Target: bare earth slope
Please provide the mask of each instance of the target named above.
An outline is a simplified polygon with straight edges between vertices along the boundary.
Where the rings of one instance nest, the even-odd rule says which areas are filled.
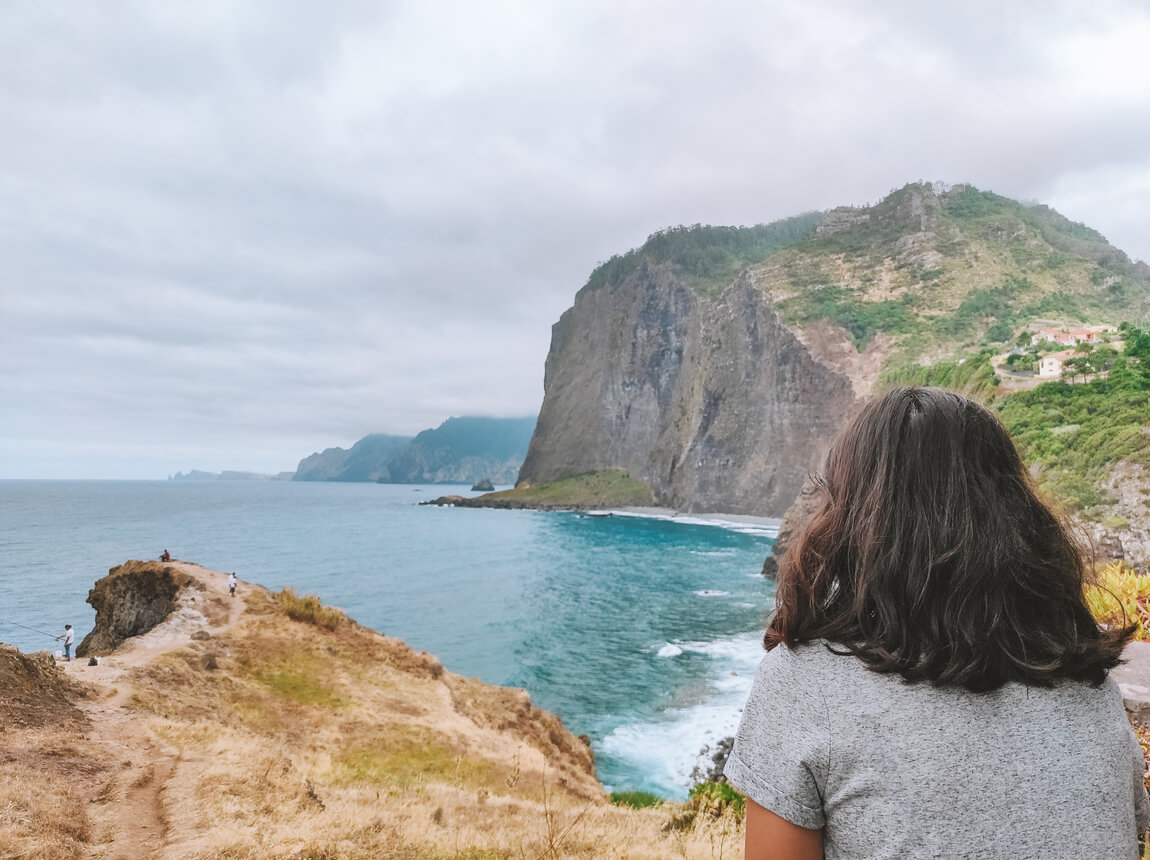
[[[127,562],[96,584],[91,601],[99,607],[96,630],[84,641],[90,653],[110,649],[94,667],[84,659],[57,665],[48,657],[0,649],[0,857],[73,858],[363,858],[708,857],[725,845],[726,857],[741,839],[734,819],[701,817],[694,830],[665,829],[673,809],[630,810],[608,804],[585,743],[568,732],[556,717],[533,707],[525,691],[489,686],[445,670],[435,658],[361,626],[341,614],[316,616],[332,628],[288,618],[285,599],[242,582],[236,599],[227,595],[225,574],[187,563]],[[174,583],[167,613],[153,626],[109,647],[107,637],[122,631]]]

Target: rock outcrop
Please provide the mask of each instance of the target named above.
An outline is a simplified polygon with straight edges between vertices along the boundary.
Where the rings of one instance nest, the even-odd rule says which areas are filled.
[[[596,469],[622,468],[651,488],[660,504],[681,510],[783,515],[809,472],[817,469],[828,442],[857,405],[850,377],[816,361],[792,331],[781,323],[769,297],[746,274],[714,300],[704,298],[680,282],[668,267],[644,263],[622,285],[582,291],[554,328],[545,373],[545,395],[534,435],[518,481],[536,484]]]
[[[147,561],[130,561],[114,568],[89,591],[87,601],[96,611],[95,627],[82,641],[76,651],[77,656],[102,655],[112,652],[128,639],[148,632],[164,623],[182,622],[187,626],[202,627],[209,615],[218,615],[222,609],[210,606],[201,583],[189,574],[163,562]]]

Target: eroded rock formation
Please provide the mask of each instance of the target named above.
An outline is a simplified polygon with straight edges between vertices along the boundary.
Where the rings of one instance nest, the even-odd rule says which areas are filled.
[[[100,579],[90,591],[86,601],[96,609],[95,627],[81,642],[75,653],[80,656],[107,654],[131,637],[146,633],[198,600],[197,594],[203,591],[202,585],[192,576],[164,563],[151,561],[130,561],[110,570],[108,575]],[[191,610],[202,621],[204,616],[196,610]]]

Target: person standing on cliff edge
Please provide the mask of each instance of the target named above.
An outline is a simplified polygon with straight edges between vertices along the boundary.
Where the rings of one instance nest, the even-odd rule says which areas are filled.
[[[63,639],[63,645],[65,657],[65,661],[71,662],[71,649],[74,642],[74,631],[71,624],[65,624],[64,628],[66,632],[56,637],[56,641]]]
[[[234,598],[236,592],[237,582],[236,573],[230,572],[228,580],[228,585],[230,596]]]
[[[1145,764],[1110,669],[1118,664],[1136,626],[1098,624],[1085,602],[1084,585],[1092,580],[1082,551],[1060,519],[1041,500],[1005,428],[991,411],[959,394],[935,388],[897,388],[868,403],[833,444],[827,456],[818,507],[780,565],[775,612],[767,624],[762,658],[725,770],[727,779],[746,794],[746,860],[873,860],[881,858],[1139,858],[1139,839],[1150,826],[1150,803],[1144,783]]]

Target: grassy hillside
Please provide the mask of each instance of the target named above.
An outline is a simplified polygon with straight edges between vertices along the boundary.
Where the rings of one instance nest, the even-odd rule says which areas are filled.
[[[847,329],[859,349],[881,331],[895,344],[890,365],[907,364],[1013,342],[1030,324],[1041,320],[1064,324],[1111,323],[1139,320],[1150,308],[1150,267],[1134,262],[1087,226],[1071,222],[1046,206],[1030,206],[964,185],[937,192],[930,186],[911,184],[872,207],[840,212],[837,229],[824,229],[782,251],[760,267],[761,284],[776,298],[783,321],[800,326],[824,318]]]
[[[651,489],[645,484],[634,479],[623,469],[603,469],[584,473],[555,481],[532,485],[524,484],[513,489],[489,493],[474,498],[448,497],[453,505],[477,507],[548,509],[598,509],[616,507],[656,505],[656,501]],[[441,504],[441,499],[422,504]]]
[[[1072,508],[1105,520],[1111,499],[1102,487],[1112,466],[1120,461],[1150,468],[1150,334],[1134,327],[1125,327],[1125,347],[1105,377],[1074,385],[1061,381],[1045,383],[1032,390],[1014,393],[997,399],[994,405],[1028,461],[1041,469],[1042,481]]]
[[[908,364],[1013,341],[1028,324],[1041,319],[1068,324],[1135,322],[1150,311],[1150,265],[1134,262],[1094,230],[1042,205],[1028,205],[967,185],[948,187],[917,183],[899,189],[872,206],[811,213],[756,227],[679,226],[655,233],[641,246],[595,268],[583,290],[617,287],[644,264],[668,266],[681,281],[704,295],[716,295],[748,268],[759,285],[774,297],[783,321],[797,327],[822,319],[846,329],[860,351],[879,332],[895,342],[891,365]]]
[[[286,589],[277,595],[242,582],[238,599],[227,597],[223,574],[180,563],[198,600],[223,605],[223,615],[199,625],[187,614],[125,644],[93,668],[79,661],[57,665],[48,654],[29,660],[0,645],[0,857],[47,860],[82,857],[158,857],[282,860],[303,858],[481,860],[576,857],[626,857],[639,860],[733,856],[741,840],[741,809],[699,790],[688,804],[659,803],[637,810],[634,796],[612,803],[594,776],[590,749],[554,716],[534,707],[525,691],[486,684],[451,673],[433,657],[356,624],[343,613]],[[160,564],[139,563],[135,575],[161,570]]]

